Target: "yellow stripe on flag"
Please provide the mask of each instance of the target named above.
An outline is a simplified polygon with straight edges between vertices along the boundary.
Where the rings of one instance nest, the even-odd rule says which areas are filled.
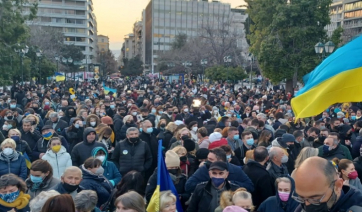
[[[147,212],[159,212],[160,210],[160,185],[157,185],[157,186],[151,198],[147,208]]]

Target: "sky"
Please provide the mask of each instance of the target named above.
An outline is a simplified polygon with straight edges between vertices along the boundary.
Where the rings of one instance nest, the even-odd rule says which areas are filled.
[[[120,51],[123,42],[124,36],[132,32],[133,25],[136,21],[140,21],[142,17],[142,12],[146,7],[150,0],[93,0],[94,11],[97,19],[97,25],[98,35],[107,35],[110,39],[110,48],[116,55]],[[225,3],[230,3],[233,8],[239,5],[244,4],[244,0],[221,0]]]

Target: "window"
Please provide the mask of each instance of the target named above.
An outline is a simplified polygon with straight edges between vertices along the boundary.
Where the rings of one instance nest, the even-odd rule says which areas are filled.
[[[104,39],[102,37],[101,42],[104,42]]]
[[[86,38],[84,37],[76,37],[76,41],[79,42],[85,42],[86,40]]]
[[[41,22],[51,22],[51,17],[41,17]]]
[[[66,23],[76,24],[74,23],[76,22],[75,19],[66,19]]]
[[[75,37],[65,37],[65,41],[75,41]]]
[[[81,10],[76,10],[75,13],[77,15],[85,15],[85,11]]]
[[[76,24],[84,24],[84,20],[78,19],[76,19],[75,23],[76,21]]]

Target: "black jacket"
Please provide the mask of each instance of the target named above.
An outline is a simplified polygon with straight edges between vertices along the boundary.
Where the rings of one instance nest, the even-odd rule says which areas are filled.
[[[254,185],[254,192],[252,192],[252,198],[254,205],[257,209],[260,204],[269,197],[275,195],[274,183],[272,180],[272,178],[266,168],[259,163],[252,160],[249,160],[247,164],[242,168],[245,173],[251,180]]]
[[[57,124],[54,129],[53,124],[53,122],[49,120],[45,123],[45,125],[49,125],[53,127],[54,131],[60,134],[63,130],[64,129],[69,126],[68,123],[60,119],[59,119]]]
[[[122,140],[121,131],[123,124],[124,126],[123,119],[119,114],[115,114],[113,117],[113,123],[115,135],[115,141],[119,141]]]
[[[272,182],[276,182],[274,181],[279,177],[284,177],[288,175],[289,174],[287,168],[283,163],[281,166],[281,168],[279,167],[271,161],[266,168],[270,175],[272,179]]]
[[[211,212],[215,210],[210,208],[211,204],[209,203],[212,201],[211,186],[214,186],[211,184],[211,180],[209,180],[209,181],[198,184],[191,198],[187,212]],[[225,190],[229,190],[234,191],[240,187],[237,184],[229,183],[226,179]]]
[[[347,158],[347,157],[344,152],[340,145],[341,145],[343,144],[338,144],[336,148],[334,149],[333,149],[327,153],[324,153],[323,151],[322,157],[328,160],[332,160],[334,158],[343,159]]]
[[[160,140],[162,140],[162,144],[165,149],[163,150],[167,151],[170,145],[170,141],[173,136],[173,133],[171,131],[165,130],[166,131],[162,131],[157,135],[157,139]]]
[[[126,132],[128,128],[133,127],[138,128],[136,124],[129,124],[128,123],[124,124],[121,128],[120,133],[120,135],[119,135],[121,140],[126,139],[124,138],[128,138],[126,136]]]
[[[208,121],[206,125],[204,126],[207,130],[208,131],[208,135],[209,135],[214,132],[215,129],[217,124],[215,121]]]
[[[79,166],[83,164],[85,160],[92,156],[92,150],[96,147],[102,147],[106,149],[107,149],[105,145],[103,143],[97,142],[96,143],[97,137],[96,137],[94,141],[90,143],[87,140],[87,135],[92,132],[96,133],[96,132],[92,127],[88,127],[84,130],[83,137],[83,142],[79,143],[76,145],[74,147],[71,153],[72,163],[73,161],[73,166]]]
[[[34,161],[38,159],[39,159],[39,155],[42,153],[46,153],[47,149],[48,151],[48,146],[49,140],[45,140],[42,136],[37,142],[34,148],[33,149],[32,156],[32,160]],[[65,138],[64,137],[59,135],[55,132],[54,133],[52,137],[56,137],[60,138],[63,147],[64,146],[66,149],[68,153],[69,151],[69,145]]]
[[[362,176],[362,156],[358,156],[360,157],[355,158],[353,161],[355,168],[358,173],[359,178],[361,178]]]
[[[35,146],[38,140],[42,137],[39,131],[35,130],[32,134],[30,131],[26,132],[25,133],[23,129],[20,129],[21,134],[21,136],[22,134],[21,139],[26,141],[28,144],[30,148],[30,149],[34,149]]]
[[[288,159],[288,163],[287,161],[286,165],[289,173],[292,173],[294,169],[295,161],[301,150],[302,149],[300,144],[296,142],[294,142],[294,146],[293,149],[289,149],[287,150],[289,155]]]
[[[84,128],[82,127],[81,127],[78,129],[77,130],[74,126],[71,131],[70,129],[69,131],[69,126],[62,131],[62,137],[63,135],[68,142],[70,147],[69,148],[69,152],[71,152],[75,145],[76,145],[82,141],[83,139]]]
[[[115,163],[119,169],[119,170],[123,177],[126,174],[130,171],[134,170],[140,172],[144,175],[146,170],[150,169],[153,160],[150,148],[147,143],[141,140],[135,143],[130,143],[128,139],[124,139],[124,140],[119,142],[116,146],[112,155],[112,159]]]

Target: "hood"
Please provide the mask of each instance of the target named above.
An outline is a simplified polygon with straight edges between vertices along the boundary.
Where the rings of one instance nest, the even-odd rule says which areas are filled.
[[[102,164],[102,166],[106,165],[108,157],[108,152],[105,148],[101,147],[95,147],[92,151],[91,155],[95,158],[98,151],[103,150],[101,151],[105,152],[105,159]]]
[[[88,142],[87,139],[87,135],[92,132],[96,133],[96,130],[95,129],[91,127],[88,127],[84,129],[83,138],[83,142]],[[96,135],[95,142],[97,140],[97,136]]]
[[[67,153],[66,150],[66,149],[62,144],[61,148],[58,153],[54,153],[51,149],[47,150],[46,154],[53,158],[55,158],[57,154],[58,156],[62,154]]]
[[[285,149],[279,144],[278,139],[282,139],[280,138],[275,138],[272,142],[272,147],[279,147]]]
[[[295,183],[293,178],[292,178],[288,175],[289,176],[284,176],[290,179],[291,183],[291,190],[289,196],[289,198],[287,202],[287,205],[296,203],[296,201],[291,197],[293,193],[295,190]],[[276,193],[276,197],[278,205],[282,204],[281,200],[278,193],[278,189],[276,185],[275,184]]]
[[[65,109],[65,111],[63,110],[65,112],[65,116],[68,117],[69,117],[69,110],[72,109],[74,110],[74,112],[72,116],[70,117],[76,117],[76,111],[73,106],[67,106]]]

